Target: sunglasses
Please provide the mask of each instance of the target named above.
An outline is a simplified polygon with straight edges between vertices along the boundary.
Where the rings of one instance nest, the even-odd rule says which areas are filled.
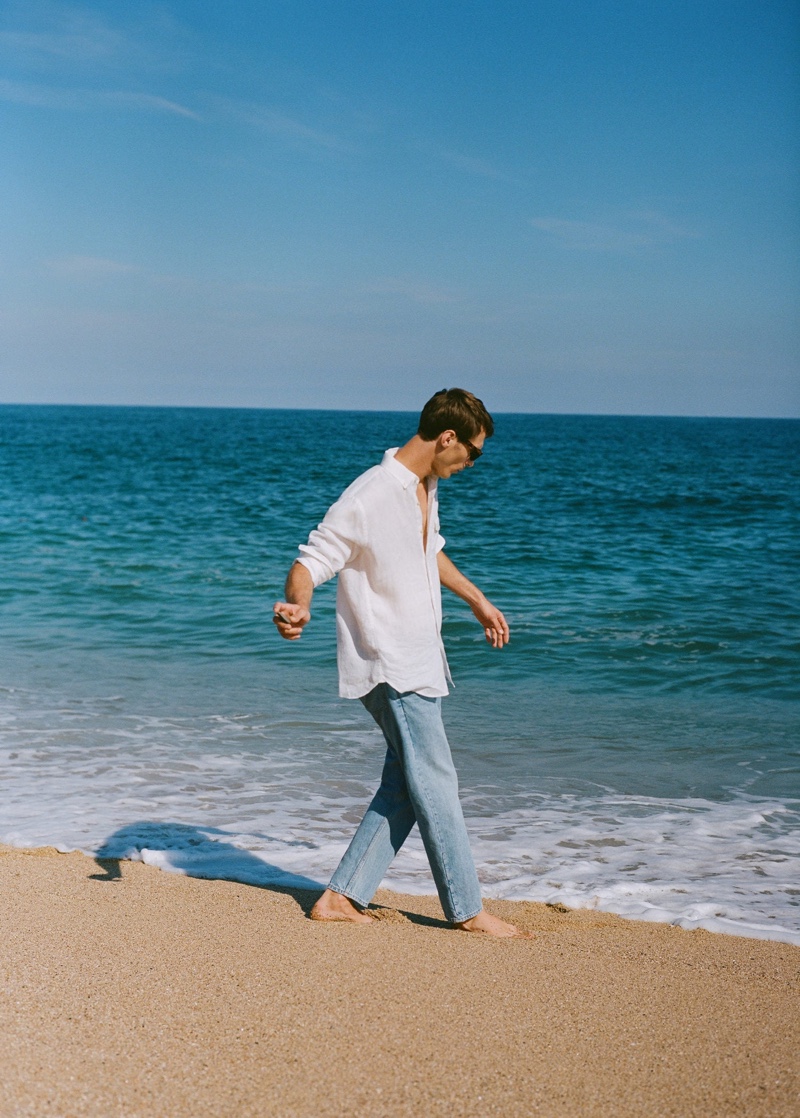
[[[463,438],[459,438],[459,441],[467,448],[470,462],[474,462],[483,454],[483,450],[477,447],[467,439]]]

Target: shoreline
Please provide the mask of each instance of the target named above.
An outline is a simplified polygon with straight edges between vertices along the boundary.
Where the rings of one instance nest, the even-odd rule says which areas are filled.
[[[179,835],[174,846],[164,845],[160,826],[156,825],[157,834],[139,832],[134,824],[122,845],[112,840],[102,845],[116,848],[120,853],[100,855],[101,860],[119,862],[138,861],[164,872],[187,876],[200,880],[224,880],[255,888],[323,888],[323,880],[307,876],[300,867],[283,870],[253,857],[250,851],[214,840],[204,845],[201,828],[187,840],[184,834]],[[568,893],[545,898],[496,898],[484,893],[484,899],[493,904],[537,904],[545,907],[613,916],[629,921],[675,927],[690,931],[700,930],[760,942],[782,943],[800,948],[800,931],[779,923],[772,925],[737,921],[719,912],[711,916],[708,912],[694,917],[672,914],[662,907],[653,907],[649,914],[612,907],[599,896],[593,896],[591,905],[582,903],[584,898]],[[41,849],[63,854],[78,853],[93,860],[98,855],[89,850],[46,843],[40,845],[17,845],[0,840],[0,850],[17,850],[31,853]],[[384,891],[402,896],[436,899],[432,880],[430,891],[407,889],[391,881]],[[130,845],[134,840],[146,849],[146,859],[129,857],[121,851],[135,848]],[[203,848],[212,855],[210,865],[202,857]],[[708,909],[714,902],[698,902]],[[218,859],[221,849],[225,855],[223,863]]]
[[[138,862],[121,862],[118,877],[84,854],[2,846],[0,850],[0,967],[5,993],[0,1005],[0,1112],[14,1118],[45,1113],[128,1118],[337,1115],[365,1107],[374,1115],[532,1115],[729,1117],[733,1115],[795,1116],[800,1102],[800,1031],[796,1009],[800,982],[800,950],[793,945],[638,921],[595,910],[571,910],[528,901],[487,901],[487,909],[535,933],[536,939],[501,941],[454,931],[445,924],[435,897],[378,892],[373,926],[316,924],[305,917],[316,892],[173,875]]]

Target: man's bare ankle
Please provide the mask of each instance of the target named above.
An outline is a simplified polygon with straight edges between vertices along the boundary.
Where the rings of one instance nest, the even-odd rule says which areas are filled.
[[[472,933],[493,936],[497,938],[533,938],[532,934],[521,930],[516,926],[482,910],[475,916],[466,921],[457,923],[456,927],[460,930]]]
[[[356,923],[374,923],[372,917],[358,907],[349,897],[327,888],[314,905],[310,914],[312,919],[323,921],[334,921]]]

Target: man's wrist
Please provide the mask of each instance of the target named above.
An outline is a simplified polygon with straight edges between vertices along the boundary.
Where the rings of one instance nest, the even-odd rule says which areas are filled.
[[[474,611],[479,610],[488,605],[488,600],[482,592],[477,587],[471,586],[467,594],[464,595],[464,599]]]

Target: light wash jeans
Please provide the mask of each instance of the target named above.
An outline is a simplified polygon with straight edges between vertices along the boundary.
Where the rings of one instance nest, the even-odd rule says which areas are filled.
[[[384,733],[388,746],[380,786],[328,886],[363,907],[368,905],[392,861],[414,825],[418,824],[445,916],[453,924],[468,920],[482,910],[481,895],[459,798],[457,778],[441,716],[441,698],[428,698],[413,692],[400,693],[384,682],[360,699]]]

